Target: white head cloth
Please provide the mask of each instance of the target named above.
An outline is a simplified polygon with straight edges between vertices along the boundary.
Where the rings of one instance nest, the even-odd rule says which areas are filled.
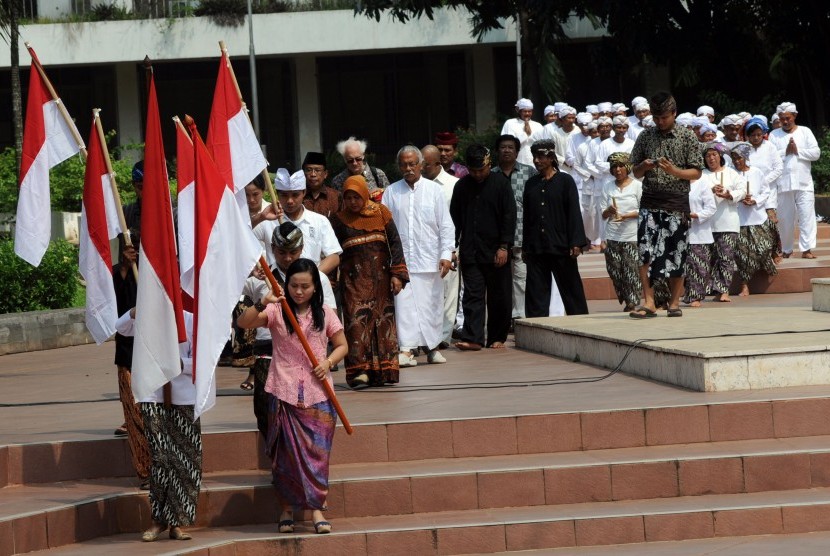
[[[707,132],[717,133],[717,129],[714,124],[711,123],[707,121],[706,123],[700,126],[700,130],[699,131],[701,135]]]
[[[570,106],[565,106],[558,111],[558,114],[559,118],[563,118],[566,116],[570,114],[576,115],[576,109]]]
[[[286,168],[279,168],[275,174],[274,183],[275,190],[280,191],[290,191],[290,175]]]
[[[692,125],[695,115],[687,112],[681,114],[676,117],[676,123],[683,126],[688,127]]]
[[[598,120],[593,120],[586,125],[586,127],[589,131],[596,130],[598,126]]]
[[[521,98],[515,103],[515,108],[519,110],[533,110],[533,104],[531,100],[526,98]]]
[[[791,102],[783,102],[777,106],[776,110],[776,114],[780,114],[785,112],[795,114],[797,114],[797,110],[795,104]]]
[[[553,105],[548,105],[544,108],[543,115],[546,116],[551,113],[555,113],[556,111]]]
[[[648,104],[648,100],[644,97],[640,96],[639,96],[632,98],[631,104],[635,109],[636,111],[636,105],[639,104]]]
[[[618,115],[614,117],[612,121],[612,125],[616,126],[619,125],[629,126],[629,122],[627,117],[623,115]]]
[[[600,111],[598,105],[592,105],[587,105],[586,108],[586,112],[593,114],[595,114],[599,112]]]
[[[593,121],[593,117],[590,113],[586,112],[581,112],[576,115],[576,120],[578,124],[583,125],[589,124]]]
[[[721,120],[720,125],[722,127],[729,125],[738,125],[741,123],[741,119],[737,114],[732,114],[725,117]]]
[[[290,176],[290,187],[289,185],[291,191],[301,191],[306,189],[306,180],[304,171],[302,169],[297,171]]]
[[[596,120],[598,125],[608,124],[609,125],[613,125],[613,121],[612,118],[606,116],[602,116]]]
[[[612,105],[612,111],[614,112],[623,111],[627,111],[628,107],[623,103],[616,103]]]
[[[694,118],[692,126],[695,127],[702,127],[702,126],[710,123],[708,118],[705,116],[699,116]]]
[[[650,128],[655,127],[656,124],[654,123],[652,115],[649,115],[642,120],[642,126],[645,128]]]
[[[650,110],[650,106],[647,101],[643,101],[641,102],[633,103],[633,108],[635,112],[642,110]]]
[[[751,115],[749,112],[743,111],[736,114],[744,121],[745,121],[751,117]]]
[[[598,108],[600,112],[613,112],[613,104],[610,102],[602,102],[598,104]]]
[[[697,110],[697,114],[698,116],[709,115],[714,116],[715,112],[713,108],[712,107],[707,105],[702,105],[704,106],[700,106]]]
[[[770,123],[774,122],[780,119],[779,115],[776,113],[777,114],[773,114],[770,119]]]

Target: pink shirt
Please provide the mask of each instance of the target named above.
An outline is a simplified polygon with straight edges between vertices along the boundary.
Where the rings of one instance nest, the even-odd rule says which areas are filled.
[[[299,407],[309,407],[326,400],[327,396],[321,382],[312,374],[313,367],[298,338],[296,332],[289,335],[284,322],[281,306],[277,304],[270,304],[264,309],[268,319],[267,326],[271,331],[273,344],[273,356],[264,390],[284,402]],[[313,320],[310,311],[298,317],[298,322],[306,337],[318,362],[326,358],[328,339],[344,328],[336,314],[329,306],[324,305],[325,321],[324,330],[316,330],[313,325]],[[325,379],[333,386],[331,374]]]

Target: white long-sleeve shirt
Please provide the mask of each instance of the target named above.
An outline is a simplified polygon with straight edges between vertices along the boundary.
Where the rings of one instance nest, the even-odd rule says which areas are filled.
[[[517,157],[517,161],[524,164],[533,165],[533,158],[530,151],[530,147],[534,141],[531,136],[541,131],[543,127],[541,123],[531,120],[529,121],[530,127],[530,134],[525,133],[525,121],[519,118],[511,118],[505,122],[501,131],[501,135],[512,135],[518,139],[520,143],[520,148]]]
[[[455,228],[451,218],[442,187],[433,181],[421,177],[411,188],[404,179],[391,184],[384,192],[382,202],[390,211],[399,233],[407,266],[409,272],[439,272],[439,260],[450,260],[455,242]]]
[[[607,161],[608,156],[616,152],[622,152],[631,153],[635,142],[630,139],[626,138],[621,142],[614,141],[614,136],[600,142],[598,146],[593,152],[593,157],[589,162],[589,167],[595,178],[603,182],[610,172],[610,165]]]
[[[171,380],[171,404],[176,405],[194,405],[196,400],[196,390],[192,380],[193,373],[192,368],[192,345],[193,317],[192,313],[185,311],[183,315],[187,337],[187,341],[179,344],[180,355],[183,367],[182,372]],[[135,321],[128,311],[119,317],[115,324],[116,329],[121,335],[131,337],[135,335]],[[158,389],[148,396],[135,401],[142,402],[160,403],[164,402],[163,387]]]
[[[802,126],[797,126],[795,130],[789,134],[780,128],[773,131],[769,137],[769,141],[777,150],[783,161],[783,172],[778,181],[778,193],[799,190],[813,191],[814,187],[811,171],[811,163],[819,159],[821,153],[816,138],[809,128]],[[798,150],[798,155],[787,155],[786,150],[791,138],[795,143]]]
[[[690,212],[696,214],[697,218],[691,220],[691,224],[689,229],[688,244],[711,244],[714,240],[712,233],[712,225],[711,218],[715,213],[717,206],[716,197],[713,195],[711,181],[700,179],[691,182],[689,196]]]
[[[581,188],[582,195],[592,195],[595,181],[589,167],[588,161],[592,150],[598,144],[599,138],[592,138],[578,147],[574,167],[582,179]]]
[[[777,209],[777,203],[778,181],[782,174],[783,170],[783,162],[781,156],[773,145],[768,140],[764,140],[758,148],[753,148],[748,161],[750,167],[760,171],[769,188],[769,195],[766,205],[766,209]]]
[[[747,181],[749,184],[749,191],[753,200],[755,201],[756,205],[746,205],[740,202],[737,206],[740,222],[740,226],[749,226],[760,225],[767,221],[766,209],[768,208],[767,203],[770,193],[770,188],[762,173],[757,168],[751,167],[745,172],[738,172],[740,178],[743,182],[743,188],[746,193],[747,189]]]
[[[729,191],[732,196],[731,200],[715,196],[717,205],[715,213],[712,218],[712,232],[740,232],[740,222],[737,209],[738,204],[746,195],[745,182],[737,172],[731,168],[723,167],[721,171],[715,172],[705,169],[699,181],[707,181],[710,188],[722,184],[725,190]]]
[[[304,208],[298,220],[290,220],[303,232],[303,250],[301,256],[311,260],[318,265],[322,259],[330,255],[342,253],[342,249],[337,239],[330,222],[325,216]],[[266,220],[258,225],[254,230],[254,234],[260,242],[270,246],[273,231],[277,225],[276,221]],[[272,268],[276,263],[272,251],[269,247],[266,251],[266,260]]]

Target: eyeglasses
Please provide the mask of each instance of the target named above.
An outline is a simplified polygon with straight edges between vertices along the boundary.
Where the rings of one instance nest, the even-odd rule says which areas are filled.
[[[312,168],[308,167],[303,169],[304,173],[310,175],[319,175],[327,171],[326,170],[325,168]]]
[[[348,158],[344,159],[347,164],[362,163],[365,159],[365,157],[361,156],[360,157]]]

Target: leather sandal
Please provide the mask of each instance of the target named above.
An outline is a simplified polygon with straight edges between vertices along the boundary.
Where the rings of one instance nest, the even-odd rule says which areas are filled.
[[[169,538],[173,540],[178,540],[182,541],[191,540],[192,536],[188,533],[183,531],[180,527],[170,527]]]

